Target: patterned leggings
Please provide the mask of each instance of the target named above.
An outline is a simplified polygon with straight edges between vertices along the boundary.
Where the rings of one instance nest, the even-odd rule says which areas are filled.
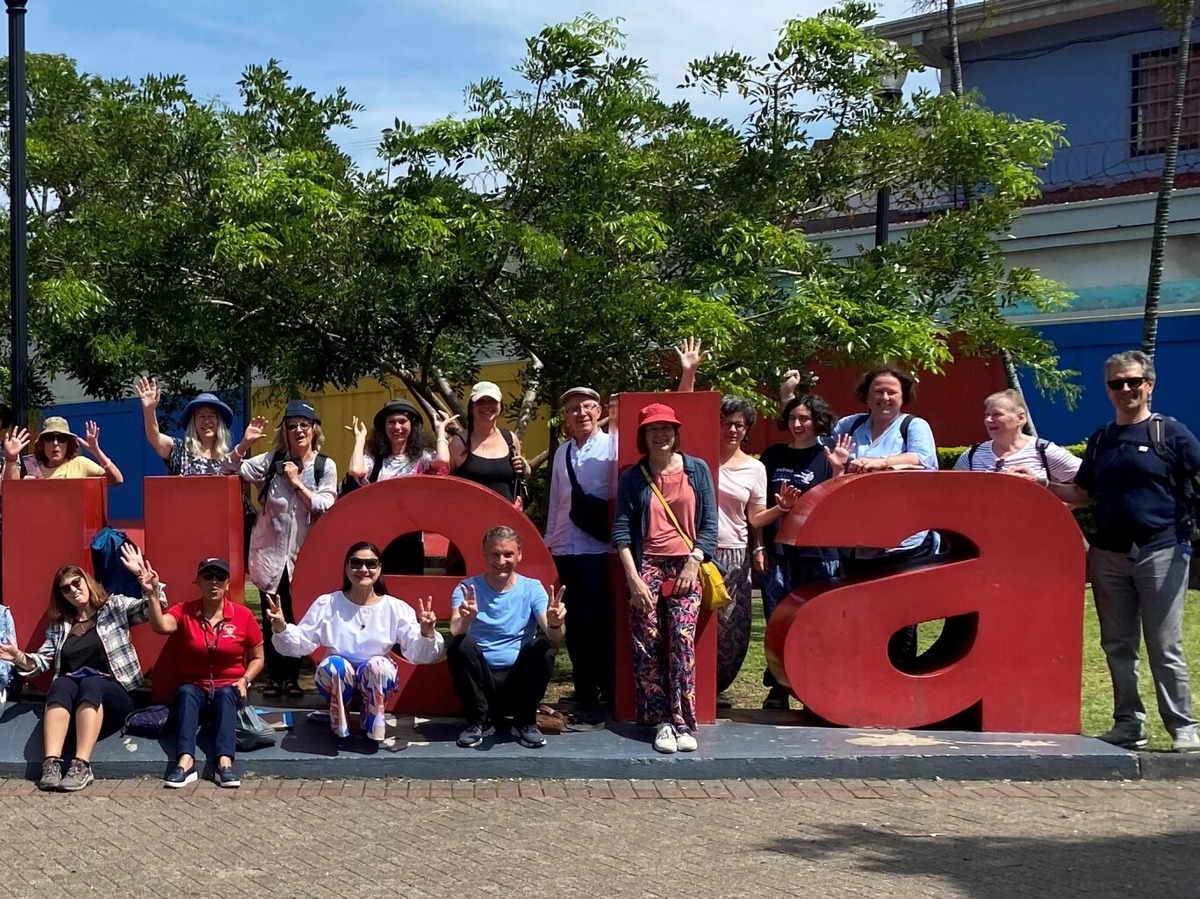
[[[686,596],[661,597],[660,589],[664,580],[678,577],[687,557],[644,556],[640,573],[652,596],[657,598],[654,608],[645,614],[629,607],[638,722],[645,725],[672,724],[678,731],[695,731],[697,725],[695,708],[696,674],[695,644],[702,589],[698,579],[694,590]]]
[[[376,741],[383,741],[386,733],[385,708],[387,702],[399,687],[398,668],[390,658],[382,656],[373,657],[356,666],[341,656],[327,655],[318,666],[315,673],[315,683],[319,693],[329,701],[330,727],[336,737],[348,737],[350,732],[347,707],[357,691],[360,698],[360,724],[365,735]]]
[[[750,642],[752,626],[750,559],[745,548],[717,548],[716,559],[726,569],[725,582],[731,596],[731,603],[718,611],[718,663],[717,686],[718,692],[723,692],[731,686],[738,674],[747,654]]]

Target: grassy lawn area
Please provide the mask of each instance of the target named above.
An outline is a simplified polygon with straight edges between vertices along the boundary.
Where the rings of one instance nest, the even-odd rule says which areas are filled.
[[[1112,701],[1109,674],[1099,643],[1099,631],[1089,588],[1085,592],[1085,604],[1083,640],[1082,715],[1083,733],[1092,735],[1103,733],[1111,726]],[[753,628],[750,648],[743,668],[728,693],[736,707],[759,708],[766,690],[761,684],[761,675],[765,664],[763,642],[765,627],[760,600],[756,591],[753,600]],[[1199,695],[1200,677],[1200,591],[1189,591],[1185,616],[1184,648],[1190,662],[1194,695]],[[1158,716],[1156,702],[1143,647],[1140,688],[1147,711],[1147,726],[1151,748],[1168,749],[1171,741]],[[546,699],[552,702],[571,692],[570,660],[565,650],[560,653],[555,675]],[[932,643],[940,631],[940,623],[933,622],[920,626],[919,639],[922,650]],[[257,611],[259,604],[257,590],[247,585],[247,604]],[[307,664],[301,682],[312,690],[311,666]]]

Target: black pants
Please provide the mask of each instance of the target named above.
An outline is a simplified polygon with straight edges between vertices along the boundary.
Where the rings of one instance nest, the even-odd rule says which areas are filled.
[[[264,645],[266,669],[269,683],[280,684],[298,680],[301,659],[282,655],[274,648],[271,637],[271,627],[267,615],[267,603],[263,597],[261,609],[262,628],[265,636]],[[292,605],[289,574],[285,568],[280,580],[276,593],[285,620],[291,624],[295,621]]]
[[[600,701],[610,702],[613,694],[614,660],[615,649],[608,595],[609,560],[606,554],[554,555],[560,585],[566,588],[563,599],[568,613],[566,644],[572,663],[572,674],[577,701],[586,704],[594,704]]]
[[[468,724],[483,724],[500,717],[511,717],[515,726],[521,727],[535,722],[537,708],[544,696],[553,673],[554,655],[550,641],[540,638],[522,648],[513,666],[507,669],[491,668],[474,638],[468,633],[453,638],[447,650],[447,661],[458,697],[463,704]]]
[[[842,574],[848,577],[859,577],[868,576],[881,577],[931,562],[935,554],[935,533],[929,530],[924,541],[912,548],[891,552],[886,555],[861,559],[850,556],[842,560]],[[915,665],[918,647],[917,625],[911,625],[898,630],[888,641],[888,659],[901,671],[911,670]]]
[[[115,732],[123,726],[126,718],[134,710],[134,703],[125,688],[113,678],[95,675],[81,678],[62,676],[55,678],[46,694],[45,705],[47,709],[54,706],[65,708],[73,717],[81,706],[91,706],[101,709],[103,713],[100,736],[102,738]]]

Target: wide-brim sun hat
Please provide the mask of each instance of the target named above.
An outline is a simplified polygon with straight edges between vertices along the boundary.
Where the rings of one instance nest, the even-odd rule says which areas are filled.
[[[52,434],[59,435],[65,435],[78,441],[82,438],[72,432],[65,417],[57,416],[50,416],[43,421],[42,428],[36,440],[40,441],[45,437]]]
[[[285,409],[281,421],[285,422],[291,418],[298,418],[310,421],[316,424],[321,424],[321,420],[316,415],[314,407],[306,401],[300,399],[290,400]]]
[[[375,415],[373,420],[374,428],[378,431],[383,431],[386,426],[387,418],[394,414],[406,414],[413,422],[420,421],[424,418],[415,405],[403,399],[390,399]]]
[[[668,423],[677,427],[681,426],[681,422],[677,418],[674,411],[670,406],[660,403],[651,403],[640,410],[638,416],[638,429],[657,423]]]
[[[192,399],[183,409],[180,416],[180,425],[185,428],[191,421],[192,416],[198,407],[207,406],[214,408],[220,415],[227,428],[233,429],[234,411],[217,396],[210,392],[204,392]]]
[[[490,398],[500,403],[503,403],[503,396],[498,385],[489,381],[481,381],[473,385],[469,397],[469,401],[473,403],[484,398]]]

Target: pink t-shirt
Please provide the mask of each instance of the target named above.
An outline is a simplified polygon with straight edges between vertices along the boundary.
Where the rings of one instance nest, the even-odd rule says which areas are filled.
[[[740,461],[737,467],[722,466],[719,470],[718,491],[718,547],[724,549],[745,549],[748,544],[749,525],[747,519],[747,505],[766,505],[767,495],[767,474],[765,466],[757,459],[747,458]]]
[[[643,545],[643,554],[650,555],[676,557],[689,555],[690,547],[682,538],[660,500],[652,491],[650,495],[648,527]],[[695,535],[696,499],[692,488],[686,477],[686,471],[681,469],[678,473],[660,475],[655,481],[679,523],[694,545]]]

